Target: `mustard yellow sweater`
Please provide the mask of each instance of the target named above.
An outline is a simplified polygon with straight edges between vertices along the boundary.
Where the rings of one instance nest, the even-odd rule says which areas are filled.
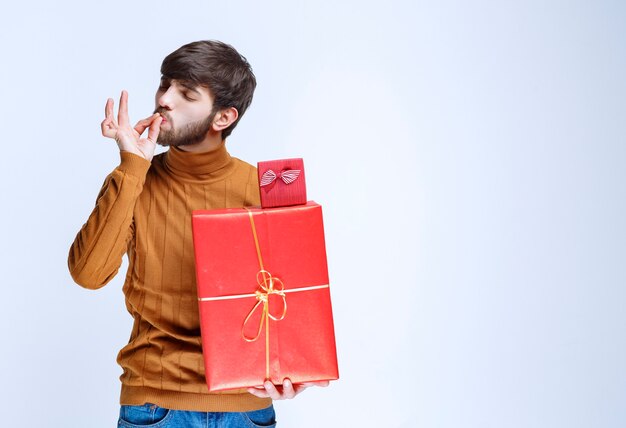
[[[98,196],[95,208],[71,245],[68,262],[72,278],[83,287],[96,290],[109,282],[118,272],[124,252],[128,255],[129,265],[123,289],[127,308],[134,321],[129,343],[119,351],[117,360],[123,369],[120,404],[138,405],[148,402],[170,409],[204,411],[249,411],[264,408],[271,404],[271,399],[260,399],[241,389],[218,394],[208,392],[205,380],[201,345],[192,235],[191,212],[196,209],[211,209],[259,205],[258,178],[254,167],[229,155],[223,142],[214,152],[189,153],[173,147],[149,161],[128,152],[121,152],[121,163],[106,179]]]

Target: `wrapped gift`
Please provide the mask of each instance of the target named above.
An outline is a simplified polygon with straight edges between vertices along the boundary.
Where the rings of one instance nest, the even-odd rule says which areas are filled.
[[[258,162],[257,167],[259,179],[261,206],[265,208],[303,204],[307,203],[306,193],[306,189],[303,160],[300,158],[288,159]]]
[[[215,391],[261,385],[267,379],[278,385],[287,377],[294,383],[338,379],[338,372],[321,207],[313,201],[301,206],[266,209],[255,208],[193,211],[193,230],[202,339],[206,379],[209,391]]]

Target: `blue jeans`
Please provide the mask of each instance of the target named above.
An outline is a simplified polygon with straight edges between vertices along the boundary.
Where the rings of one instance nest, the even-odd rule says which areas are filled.
[[[204,412],[169,410],[149,403],[145,404],[136,406],[122,405],[118,422],[118,427],[125,428],[149,427],[154,428],[177,428],[181,427],[190,428],[241,428],[276,427],[274,407],[270,406],[264,409],[248,412]]]

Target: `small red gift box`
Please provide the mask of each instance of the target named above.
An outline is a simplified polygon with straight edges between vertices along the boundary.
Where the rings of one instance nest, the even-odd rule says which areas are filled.
[[[326,257],[321,206],[311,201],[303,206],[266,209],[230,209],[193,211],[193,230],[201,329],[206,378],[209,391],[214,391],[262,385],[266,378],[279,385],[287,377],[294,383],[338,379],[338,372]]]
[[[293,159],[288,159],[258,162],[257,167],[259,181],[260,191],[261,207],[266,208],[303,204],[307,203],[305,177],[302,157]]]

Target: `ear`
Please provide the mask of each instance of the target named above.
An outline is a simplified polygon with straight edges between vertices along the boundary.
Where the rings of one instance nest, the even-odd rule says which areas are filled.
[[[221,131],[227,128],[231,125],[236,121],[238,117],[238,113],[237,109],[233,107],[231,107],[224,109],[220,110],[215,116],[212,126],[213,130],[217,132]]]

